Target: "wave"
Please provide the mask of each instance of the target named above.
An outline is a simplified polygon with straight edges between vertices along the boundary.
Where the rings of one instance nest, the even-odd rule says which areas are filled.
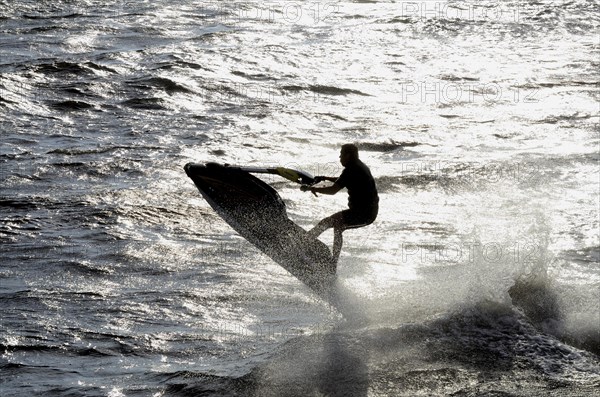
[[[3,104],[16,104],[19,102],[8,100],[10,99],[5,98],[1,96],[0,97],[0,105],[6,106]]]
[[[117,145],[115,146],[110,146],[88,149],[69,148],[65,149],[62,148],[56,149],[46,152],[46,154],[59,154],[73,156],[92,154],[100,154],[107,153],[118,150],[144,150],[161,149],[157,147],[146,146],[142,147],[123,145]],[[53,165],[62,166],[77,166],[79,163],[57,163]]]
[[[332,118],[333,119],[343,121],[348,121],[345,117],[332,113],[318,113],[318,115]]]
[[[13,354],[21,352],[44,352],[51,353],[56,352],[54,353],[60,354],[63,350],[63,348],[59,346],[52,346],[37,344],[39,345],[12,345],[0,344],[0,351],[9,352],[7,353]],[[35,329],[32,331],[36,331]]]
[[[77,199],[71,200],[60,200],[50,197],[29,195],[16,198],[0,197],[0,208],[4,207],[14,210],[24,211],[40,209],[42,208],[47,209],[60,210],[66,216],[71,215],[74,221],[79,221],[83,218],[88,218],[95,217],[97,221],[105,219],[113,216],[112,209],[105,207],[99,207],[94,203],[84,200]],[[18,213],[13,213],[13,218],[10,222],[19,223],[35,223],[40,222],[42,218],[31,218],[27,216],[18,219]],[[50,239],[48,247],[44,246],[41,239],[35,247],[35,249],[53,249],[57,247]],[[58,246],[63,246],[59,242]]]
[[[131,87],[143,89],[148,90],[157,88],[166,92],[169,94],[180,93],[193,93],[193,91],[174,81],[170,79],[163,77],[147,77],[143,78],[132,80],[127,81],[127,84]]]
[[[570,115],[563,115],[549,116],[543,119],[537,120],[533,122],[540,124],[556,124],[560,122],[567,121],[565,122],[583,120],[594,119],[598,117],[597,115],[587,114],[581,114],[578,112]]]
[[[237,76],[242,77],[251,80],[263,81],[270,80],[278,80],[266,74],[261,73],[253,74],[247,73],[240,71],[235,70],[230,73]]]
[[[66,168],[79,168],[86,167],[89,165],[88,164],[81,162],[55,162],[57,163],[52,163],[52,166]]]
[[[197,63],[185,61],[183,60],[177,60],[175,63],[176,65],[184,67],[184,68],[188,68],[196,70],[202,70],[210,72],[213,72],[213,69],[211,69],[203,65]]]
[[[379,152],[389,152],[402,149],[406,147],[414,147],[419,145],[422,143],[412,141],[402,142],[397,142],[393,140],[390,140],[386,142],[355,142],[359,150]]]
[[[439,79],[442,80],[456,82],[462,82],[466,81],[471,82],[479,81],[481,79],[477,78],[461,76],[457,76],[452,74],[444,74],[439,76]]]
[[[71,348],[73,347],[68,348],[64,346],[43,345],[39,344],[25,345],[6,345],[0,344],[0,351],[4,351],[12,354],[24,352],[45,353],[53,353],[60,356],[65,354],[65,353],[71,356],[84,356],[105,357],[116,356],[117,353],[94,347],[86,348]]]
[[[58,14],[54,15],[45,15],[23,14],[23,19],[40,20],[63,19],[70,19],[77,18],[88,17],[87,15],[78,13],[69,13],[71,14],[66,14],[62,15]]]
[[[0,208],[3,207],[14,209],[35,209],[39,207],[40,202],[23,197],[24,198],[20,198],[4,199],[0,198]],[[42,199],[42,203],[46,200]]]
[[[398,16],[400,17],[395,17],[388,19],[375,21],[378,23],[393,24],[406,24],[408,25],[414,23],[414,19],[409,17],[402,17]]]
[[[166,384],[166,394],[174,396],[198,396],[202,395],[217,396],[228,396],[235,397],[250,396],[248,381],[244,378],[233,378],[225,376],[219,376],[193,372],[191,371],[180,371],[161,375],[161,383]]]
[[[94,105],[88,103],[83,101],[71,100],[55,102],[50,105],[53,109],[61,111],[74,111],[85,110],[89,109],[94,108]]]
[[[527,89],[529,90],[533,89],[546,88],[567,87],[574,86],[591,86],[600,87],[600,81],[594,81],[572,80],[566,80],[559,82],[550,82],[530,83],[522,85],[515,86],[515,88]]]
[[[35,65],[34,67],[38,72],[46,74],[67,74],[83,75],[91,73],[88,68],[84,67],[82,63],[63,61],[57,61],[50,63],[43,63]]]
[[[76,261],[62,260],[61,259],[60,264],[65,270],[69,271],[73,271],[81,274],[86,276],[95,277],[101,277],[109,275],[113,273],[113,270],[109,267],[105,267],[101,265],[95,265],[90,262],[77,260]],[[73,295],[81,302],[81,296],[87,296],[100,298],[104,298],[103,295],[91,292],[86,292],[82,293],[74,293]],[[90,254],[87,251],[86,254]]]
[[[25,301],[30,300],[38,302],[40,299],[31,295],[32,290],[28,290],[24,290],[12,292],[4,293],[0,293],[0,301],[12,302],[21,300]]]
[[[319,85],[310,85],[306,86],[292,85],[285,85],[280,88],[285,91],[295,92],[302,91],[309,91],[318,94],[328,95],[335,96],[355,95],[366,96],[372,96],[357,90],[337,87],[333,86]]]
[[[121,102],[125,106],[135,109],[148,110],[168,110],[164,100],[160,98],[134,98]]]
[[[538,270],[517,279],[515,283],[508,291],[514,305],[520,308],[535,327],[541,331],[554,336],[564,342],[576,347],[587,350],[600,356],[600,329],[596,328],[598,324],[570,324],[567,315],[567,311],[558,291],[558,287],[551,280],[545,270]],[[580,289],[579,294],[583,293]],[[575,310],[571,307],[570,311]]]
[[[215,396],[227,395],[262,396],[298,396],[315,395],[364,397],[371,394],[402,396],[427,395],[502,395],[521,396],[540,395],[561,388],[565,391],[576,386],[580,396],[593,396],[600,376],[600,360],[596,356],[576,350],[536,331],[520,313],[509,306],[488,301],[483,301],[448,314],[443,317],[419,323],[408,323],[383,328],[374,324],[359,328],[347,323],[338,324],[312,335],[294,337],[284,344],[266,361],[259,364],[247,374],[238,377],[218,376],[189,371],[170,372],[160,375],[162,383],[166,385],[168,394],[180,396],[208,394]],[[584,381],[572,378],[569,370],[574,364],[590,377]]]

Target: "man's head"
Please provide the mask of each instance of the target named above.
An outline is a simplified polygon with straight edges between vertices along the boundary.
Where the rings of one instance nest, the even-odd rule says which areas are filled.
[[[340,157],[340,162],[344,167],[348,164],[356,160],[359,158],[357,145],[351,144],[345,144],[341,146]]]

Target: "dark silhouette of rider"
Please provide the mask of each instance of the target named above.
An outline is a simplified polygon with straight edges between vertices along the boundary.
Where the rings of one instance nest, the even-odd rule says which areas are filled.
[[[344,169],[339,177],[316,177],[317,180],[323,180],[334,182],[332,186],[322,187],[302,186],[300,190],[331,195],[335,194],[343,188],[347,188],[349,197],[348,202],[349,209],[338,212],[320,221],[313,229],[308,232],[311,238],[316,238],[327,229],[334,228],[334,238],[332,254],[334,264],[337,263],[343,242],[342,233],[346,229],[362,227],[371,224],[377,217],[379,200],[375,182],[368,167],[359,159],[358,148],[353,144],[346,144],[341,147],[340,156],[340,161]]]

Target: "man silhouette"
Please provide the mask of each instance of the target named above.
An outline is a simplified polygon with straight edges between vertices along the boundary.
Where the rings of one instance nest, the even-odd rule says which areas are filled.
[[[334,238],[332,254],[334,264],[336,264],[340,254],[343,240],[342,236],[343,230],[361,227],[371,224],[377,217],[379,200],[375,182],[368,167],[359,159],[358,148],[353,144],[346,144],[341,147],[340,156],[340,161],[344,169],[339,177],[315,177],[319,180],[334,182],[330,187],[315,187],[303,185],[300,190],[331,195],[335,194],[343,188],[347,188],[349,197],[348,202],[348,209],[336,213],[320,221],[313,229],[308,232],[311,238],[316,238],[327,229],[334,227]]]

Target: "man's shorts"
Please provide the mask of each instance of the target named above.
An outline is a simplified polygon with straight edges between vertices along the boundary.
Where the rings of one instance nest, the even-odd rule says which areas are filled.
[[[366,211],[346,210],[339,212],[342,216],[343,224],[343,229],[346,229],[362,227],[371,224],[376,219],[378,212],[378,208],[376,205],[375,207]]]

